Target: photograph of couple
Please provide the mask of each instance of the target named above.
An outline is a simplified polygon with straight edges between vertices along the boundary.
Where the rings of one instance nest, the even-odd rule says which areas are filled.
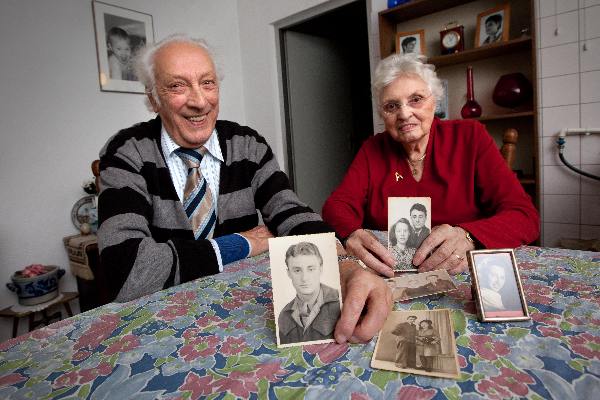
[[[429,310],[395,311],[390,314],[382,330],[376,346],[372,363],[373,367],[417,374],[447,377],[457,377],[459,372],[456,356],[456,348],[449,310],[443,309],[441,310]]]
[[[396,270],[403,271],[417,271],[412,262],[416,250],[430,233],[431,229],[431,200],[427,197],[417,197],[409,198],[389,197],[388,202],[388,247],[397,261]]]

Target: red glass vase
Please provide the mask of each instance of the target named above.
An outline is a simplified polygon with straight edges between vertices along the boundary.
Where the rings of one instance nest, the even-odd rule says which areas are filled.
[[[482,112],[481,106],[477,102],[474,97],[473,71],[472,67],[468,65],[467,70],[467,102],[463,106],[461,110],[461,115],[463,119],[474,118],[481,116]]]

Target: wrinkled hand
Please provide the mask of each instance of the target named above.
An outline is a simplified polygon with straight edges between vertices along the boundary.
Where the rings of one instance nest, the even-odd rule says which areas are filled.
[[[251,250],[250,257],[258,255],[263,253],[268,250],[268,239],[274,237],[265,225],[261,225],[244,232],[239,233],[244,237],[250,242],[251,246]]]
[[[475,249],[474,244],[467,240],[465,230],[459,227],[454,227],[447,224],[434,227],[429,235],[423,242],[413,257],[413,264],[419,267],[419,272],[424,272],[439,269],[446,269],[451,274],[456,274],[467,269],[466,251]],[[432,250],[433,254],[429,255]]]
[[[363,229],[357,229],[349,236],[346,242],[346,252],[357,257],[365,263],[368,267],[382,275],[389,277],[394,277],[393,267],[396,263],[395,259],[392,255],[377,239],[373,234]]]
[[[340,265],[340,276],[343,300],[343,306],[340,318],[337,323],[334,335],[337,342],[342,343],[349,341],[355,343],[363,343],[369,341],[382,327],[391,309],[393,304],[391,291],[385,281],[380,277],[369,271],[365,270],[353,261],[342,261]],[[362,315],[365,310],[366,314]]]

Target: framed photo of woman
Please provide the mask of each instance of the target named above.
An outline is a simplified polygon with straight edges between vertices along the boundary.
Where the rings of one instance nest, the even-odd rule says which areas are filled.
[[[471,277],[474,297],[478,311],[479,319],[484,322],[491,321],[514,321],[529,320],[530,318],[513,249],[495,249],[491,250],[474,250],[468,252],[468,261]]]
[[[477,20],[475,39],[475,47],[479,47],[501,42],[508,41],[509,37],[510,8],[510,4],[506,4],[484,11],[478,15]]]
[[[398,32],[396,35],[396,53],[403,55],[411,53],[422,55],[426,54],[425,53],[425,43],[424,30],[423,29],[414,31],[406,32]]]

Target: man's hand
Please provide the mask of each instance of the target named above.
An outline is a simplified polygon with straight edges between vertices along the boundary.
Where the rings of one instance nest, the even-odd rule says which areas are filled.
[[[348,260],[340,263],[340,276],[343,300],[343,306],[340,318],[337,323],[334,335],[338,343],[352,342],[357,343],[367,342],[381,329],[393,305],[391,292],[384,280],[373,273],[360,267],[356,262]]]
[[[373,234],[363,229],[357,229],[350,235],[346,241],[346,249],[348,253],[357,257],[365,263],[371,269],[385,276],[390,277],[394,277],[393,267],[396,263],[396,261],[389,251],[381,244]]]
[[[274,237],[265,225],[259,225],[259,226],[244,232],[239,233],[250,242],[251,246],[251,250],[250,257],[258,255],[263,253],[268,250],[268,239]]]
[[[475,249],[475,245],[466,238],[466,231],[462,228],[445,224],[434,227],[429,235],[423,242],[415,254],[413,260],[413,264],[419,267],[419,272],[424,272],[439,269],[446,269],[451,274],[456,274],[466,270],[468,266],[466,256],[466,251]],[[432,251],[434,253],[429,255]]]

